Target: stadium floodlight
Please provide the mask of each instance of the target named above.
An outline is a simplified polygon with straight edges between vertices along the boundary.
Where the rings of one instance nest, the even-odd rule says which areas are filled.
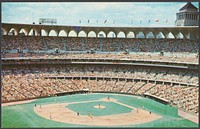
[[[51,25],[56,24],[57,24],[57,19],[51,18],[40,18],[39,20],[39,24],[53,24]]]

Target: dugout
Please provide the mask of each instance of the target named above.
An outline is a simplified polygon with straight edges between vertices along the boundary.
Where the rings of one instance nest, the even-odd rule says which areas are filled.
[[[164,104],[168,105],[169,104],[169,100],[164,99],[157,96],[152,95],[148,93],[144,93],[144,97],[148,97],[149,98],[157,101]]]

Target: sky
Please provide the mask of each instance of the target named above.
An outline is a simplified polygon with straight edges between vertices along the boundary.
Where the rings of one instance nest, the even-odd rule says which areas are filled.
[[[31,24],[34,22],[39,25],[39,18],[53,18],[58,20],[56,25],[83,26],[108,26],[115,27],[113,26],[122,27],[158,27],[163,26],[168,27],[173,26],[176,19],[176,14],[179,10],[182,7],[187,3],[185,2],[126,2],[96,2],[15,2],[2,2],[2,13],[1,11],[2,19],[2,23],[16,23]],[[198,7],[198,2],[193,2],[191,3]]]

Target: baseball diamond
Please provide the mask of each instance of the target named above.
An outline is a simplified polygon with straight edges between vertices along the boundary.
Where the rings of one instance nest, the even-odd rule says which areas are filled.
[[[128,95],[122,94],[100,93],[85,93],[83,94],[76,94],[61,96],[38,99],[31,102],[26,103],[17,105],[3,106],[3,119],[5,115],[6,116],[3,123],[3,127],[9,127],[13,126],[18,127],[27,127],[31,125],[33,127],[88,127],[92,126],[101,127],[139,127],[196,127],[199,125],[180,116],[177,109],[168,105],[163,104],[151,99],[138,96]],[[95,106],[99,104],[106,107],[104,108],[95,108]],[[9,120],[13,120],[12,125],[5,123]],[[81,113],[78,117],[77,112]],[[108,95],[111,98],[108,101]],[[11,115],[6,115],[7,112]],[[89,117],[89,112],[91,114]]]

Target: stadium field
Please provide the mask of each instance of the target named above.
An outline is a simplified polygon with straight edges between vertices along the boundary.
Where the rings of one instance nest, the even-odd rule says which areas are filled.
[[[150,99],[137,96],[121,94],[101,93],[90,93],[86,94],[77,94],[55,97],[51,97],[38,99],[31,102],[22,104],[7,106],[2,106],[2,128],[18,128],[41,127],[198,127],[198,124],[185,119],[178,115],[178,109],[158,102]]]

